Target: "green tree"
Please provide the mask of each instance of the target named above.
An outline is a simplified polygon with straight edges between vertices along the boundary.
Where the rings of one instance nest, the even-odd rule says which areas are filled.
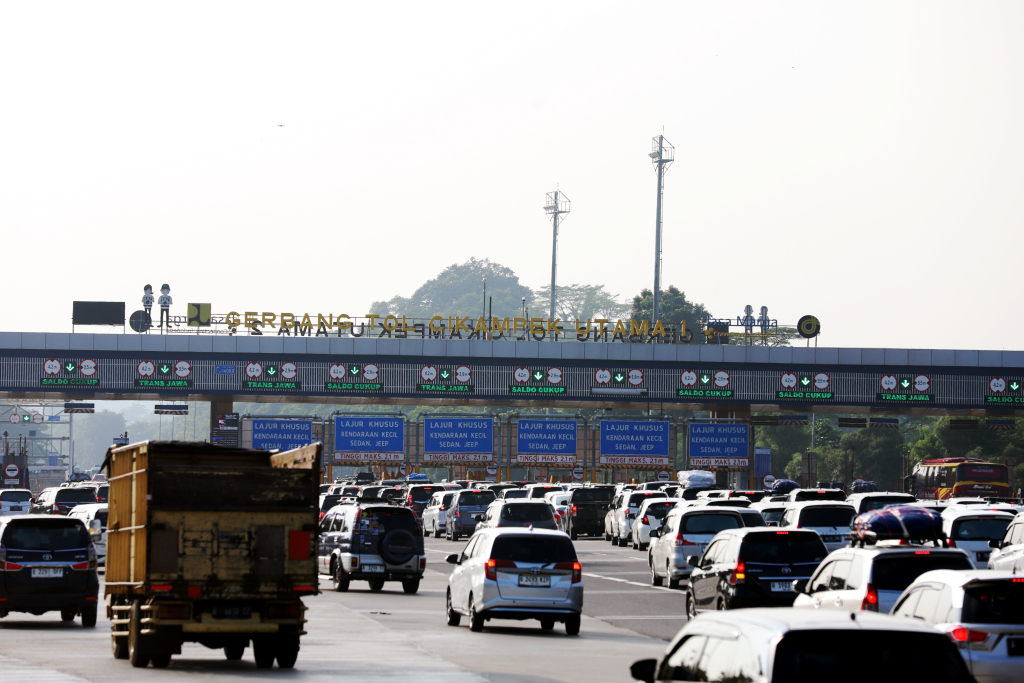
[[[839,448],[852,459],[852,475],[867,480],[876,481],[883,490],[892,488],[902,477],[902,459],[907,450],[903,435],[896,429],[865,428],[845,435],[840,441]]]
[[[451,265],[434,278],[423,284],[408,299],[397,295],[388,301],[376,301],[371,307],[371,313],[378,315],[395,314],[418,318],[428,318],[435,315],[454,315],[478,317],[483,314],[485,305],[484,294],[484,279],[486,279],[487,297],[493,300],[493,315],[497,317],[516,317],[521,315],[523,298],[528,306],[533,300],[533,290],[519,282],[519,278],[511,269],[486,259],[482,260],[472,258],[465,263]]]
[[[617,295],[608,293],[603,285],[573,285],[556,286],[556,316],[566,321],[582,320],[600,318],[614,320],[623,318],[630,312],[630,305],[617,301]],[[545,285],[534,292],[536,306],[550,306],[550,285]]]
[[[703,343],[705,339],[700,332],[703,327],[703,322],[707,320],[710,314],[704,306],[687,300],[684,292],[670,284],[668,289],[662,292],[659,304],[659,314],[662,321],[666,324],[677,325],[685,320],[687,330],[694,332],[694,343]],[[653,294],[652,290],[645,288],[632,301],[632,318],[640,320],[644,319],[651,320],[653,313]]]

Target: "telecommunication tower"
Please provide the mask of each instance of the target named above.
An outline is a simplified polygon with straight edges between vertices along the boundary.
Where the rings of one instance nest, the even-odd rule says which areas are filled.
[[[550,296],[550,320],[555,320],[556,293],[557,251],[558,228],[563,216],[570,212],[570,201],[560,190],[546,193],[546,197],[544,209],[552,219],[553,231],[552,262]],[[555,333],[552,333],[552,340],[555,340]]]
[[[667,141],[663,135],[653,137],[653,149],[649,155],[655,168],[657,177],[656,232],[652,323],[656,323],[659,318],[659,311],[661,288],[662,236],[664,178],[665,173],[674,160],[674,147]]]

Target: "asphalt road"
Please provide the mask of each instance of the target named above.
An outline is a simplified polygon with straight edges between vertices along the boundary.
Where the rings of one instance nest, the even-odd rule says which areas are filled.
[[[427,538],[428,567],[418,595],[404,595],[399,584],[388,584],[382,593],[371,593],[365,583],[353,585],[347,593],[334,593],[325,577],[320,583],[324,593],[307,599],[309,621],[296,668],[292,671],[256,669],[249,649],[241,662],[227,662],[221,652],[187,642],[167,670],[135,670],[125,661],[113,660],[110,650],[109,623],[101,613],[96,629],[84,629],[78,620],[66,626],[55,612],[38,617],[13,613],[0,621],[0,668],[7,680],[52,683],[180,680],[183,675],[227,681],[240,678],[278,679],[307,682],[384,679],[452,683],[475,681],[542,683],[558,681],[630,681],[628,666],[637,659],[661,655],[666,643],[684,624],[684,592],[652,587],[645,554],[598,540],[582,539],[575,544],[584,572],[585,604],[580,636],[570,638],[559,624],[553,632],[542,632],[537,622],[489,622],[482,633],[471,633],[466,625],[448,628],[443,617],[447,579],[451,566],[444,562],[445,555],[459,551],[466,543]]]

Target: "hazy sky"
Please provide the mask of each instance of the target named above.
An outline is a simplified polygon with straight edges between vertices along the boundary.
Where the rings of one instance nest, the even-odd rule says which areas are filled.
[[[243,310],[366,314],[372,301],[407,294],[448,265],[476,256],[506,264],[535,289],[550,278],[550,225],[542,209],[544,194],[559,185],[573,203],[560,240],[560,283],[602,283],[624,299],[652,285],[656,177],[647,153],[662,128],[678,155],[665,184],[664,285],[675,284],[718,316],[737,316],[748,303],[789,324],[808,312],[822,319],[821,345],[1019,349],[1024,320],[1017,312],[1024,172],[1024,5],[1019,2],[816,2],[529,3],[4,3],[0,9],[0,246],[5,284],[0,330],[69,331],[72,300],[124,300],[137,309],[143,284],[171,284],[177,314],[191,301],[212,303],[215,312]]]

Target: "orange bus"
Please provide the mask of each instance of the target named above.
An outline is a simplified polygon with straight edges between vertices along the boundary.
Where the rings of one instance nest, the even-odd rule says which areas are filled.
[[[906,481],[907,485],[905,490],[920,499],[929,500],[939,500],[954,497],[983,497],[1010,498],[1010,492],[1008,467],[1004,464],[991,462],[975,458],[945,458],[927,459],[918,463]]]

